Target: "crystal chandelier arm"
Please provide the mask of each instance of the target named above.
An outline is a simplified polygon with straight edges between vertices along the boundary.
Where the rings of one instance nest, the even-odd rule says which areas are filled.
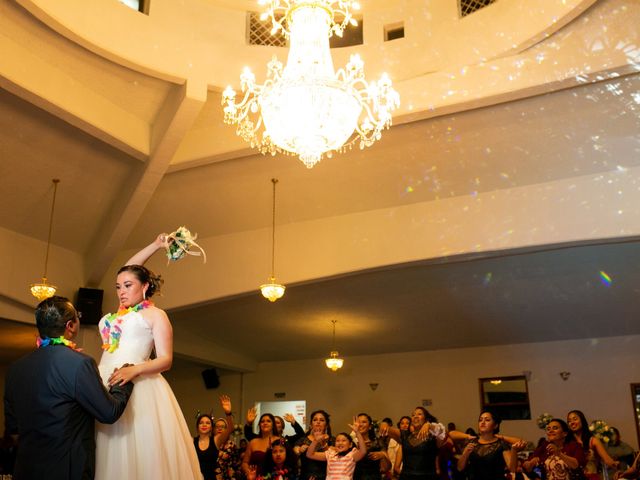
[[[274,35],[280,31],[288,40],[291,32],[289,27],[292,13],[298,8],[309,7],[325,9],[329,15],[330,20],[329,37],[335,34],[342,38],[343,32],[348,25],[357,26],[358,22],[353,16],[351,12],[360,9],[359,3],[355,0],[258,0],[260,5],[268,4],[268,10],[259,16],[261,21],[270,20],[272,25],[271,34]],[[336,18],[343,18],[339,24],[336,20]]]

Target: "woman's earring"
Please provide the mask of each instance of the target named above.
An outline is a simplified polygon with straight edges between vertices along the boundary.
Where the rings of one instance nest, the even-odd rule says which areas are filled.
[[[143,289],[143,300],[146,300],[146,289]]]

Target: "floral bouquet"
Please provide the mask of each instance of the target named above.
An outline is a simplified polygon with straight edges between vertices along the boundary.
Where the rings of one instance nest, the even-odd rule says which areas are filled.
[[[538,427],[541,429],[545,430],[548,424],[554,417],[550,414],[546,412],[545,412],[538,417],[536,421]]]
[[[195,242],[197,235],[192,235],[190,231],[185,227],[181,226],[174,232],[167,235],[166,240],[166,255],[168,259],[168,263],[171,261],[176,261],[182,259],[185,255],[202,256],[205,264],[206,262],[206,254],[202,248]],[[198,251],[191,251],[192,246],[200,250]]]
[[[602,442],[607,445],[612,439],[614,431],[609,427],[605,421],[601,420],[593,420],[589,426],[589,429],[592,434]]]

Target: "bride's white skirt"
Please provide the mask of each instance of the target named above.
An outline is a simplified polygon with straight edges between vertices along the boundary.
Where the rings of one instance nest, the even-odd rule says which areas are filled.
[[[141,480],[145,479],[164,480],[202,479],[196,452],[181,410],[170,387],[161,374],[137,377],[133,391],[125,411],[119,420],[113,425],[97,424],[96,451],[96,480]]]

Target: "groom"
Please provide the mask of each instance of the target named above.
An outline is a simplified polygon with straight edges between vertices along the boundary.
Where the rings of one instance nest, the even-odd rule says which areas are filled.
[[[95,441],[94,426],[95,420],[104,423],[114,423],[124,411],[133,388],[132,382],[122,386],[115,386],[108,392],[103,385],[94,360],[90,357],[74,350],[75,346],[71,341],[78,333],[80,326],[78,314],[72,304],[64,297],[55,296],[41,302],[35,312],[37,327],[39,332],[38,349],[15,362],[10,368],[6,378],[4,401],[5,407],[5,423],[8,433],[18,436],[17,458],[13,477],[24,480],[31,479],[93,479],[95,466]]]

